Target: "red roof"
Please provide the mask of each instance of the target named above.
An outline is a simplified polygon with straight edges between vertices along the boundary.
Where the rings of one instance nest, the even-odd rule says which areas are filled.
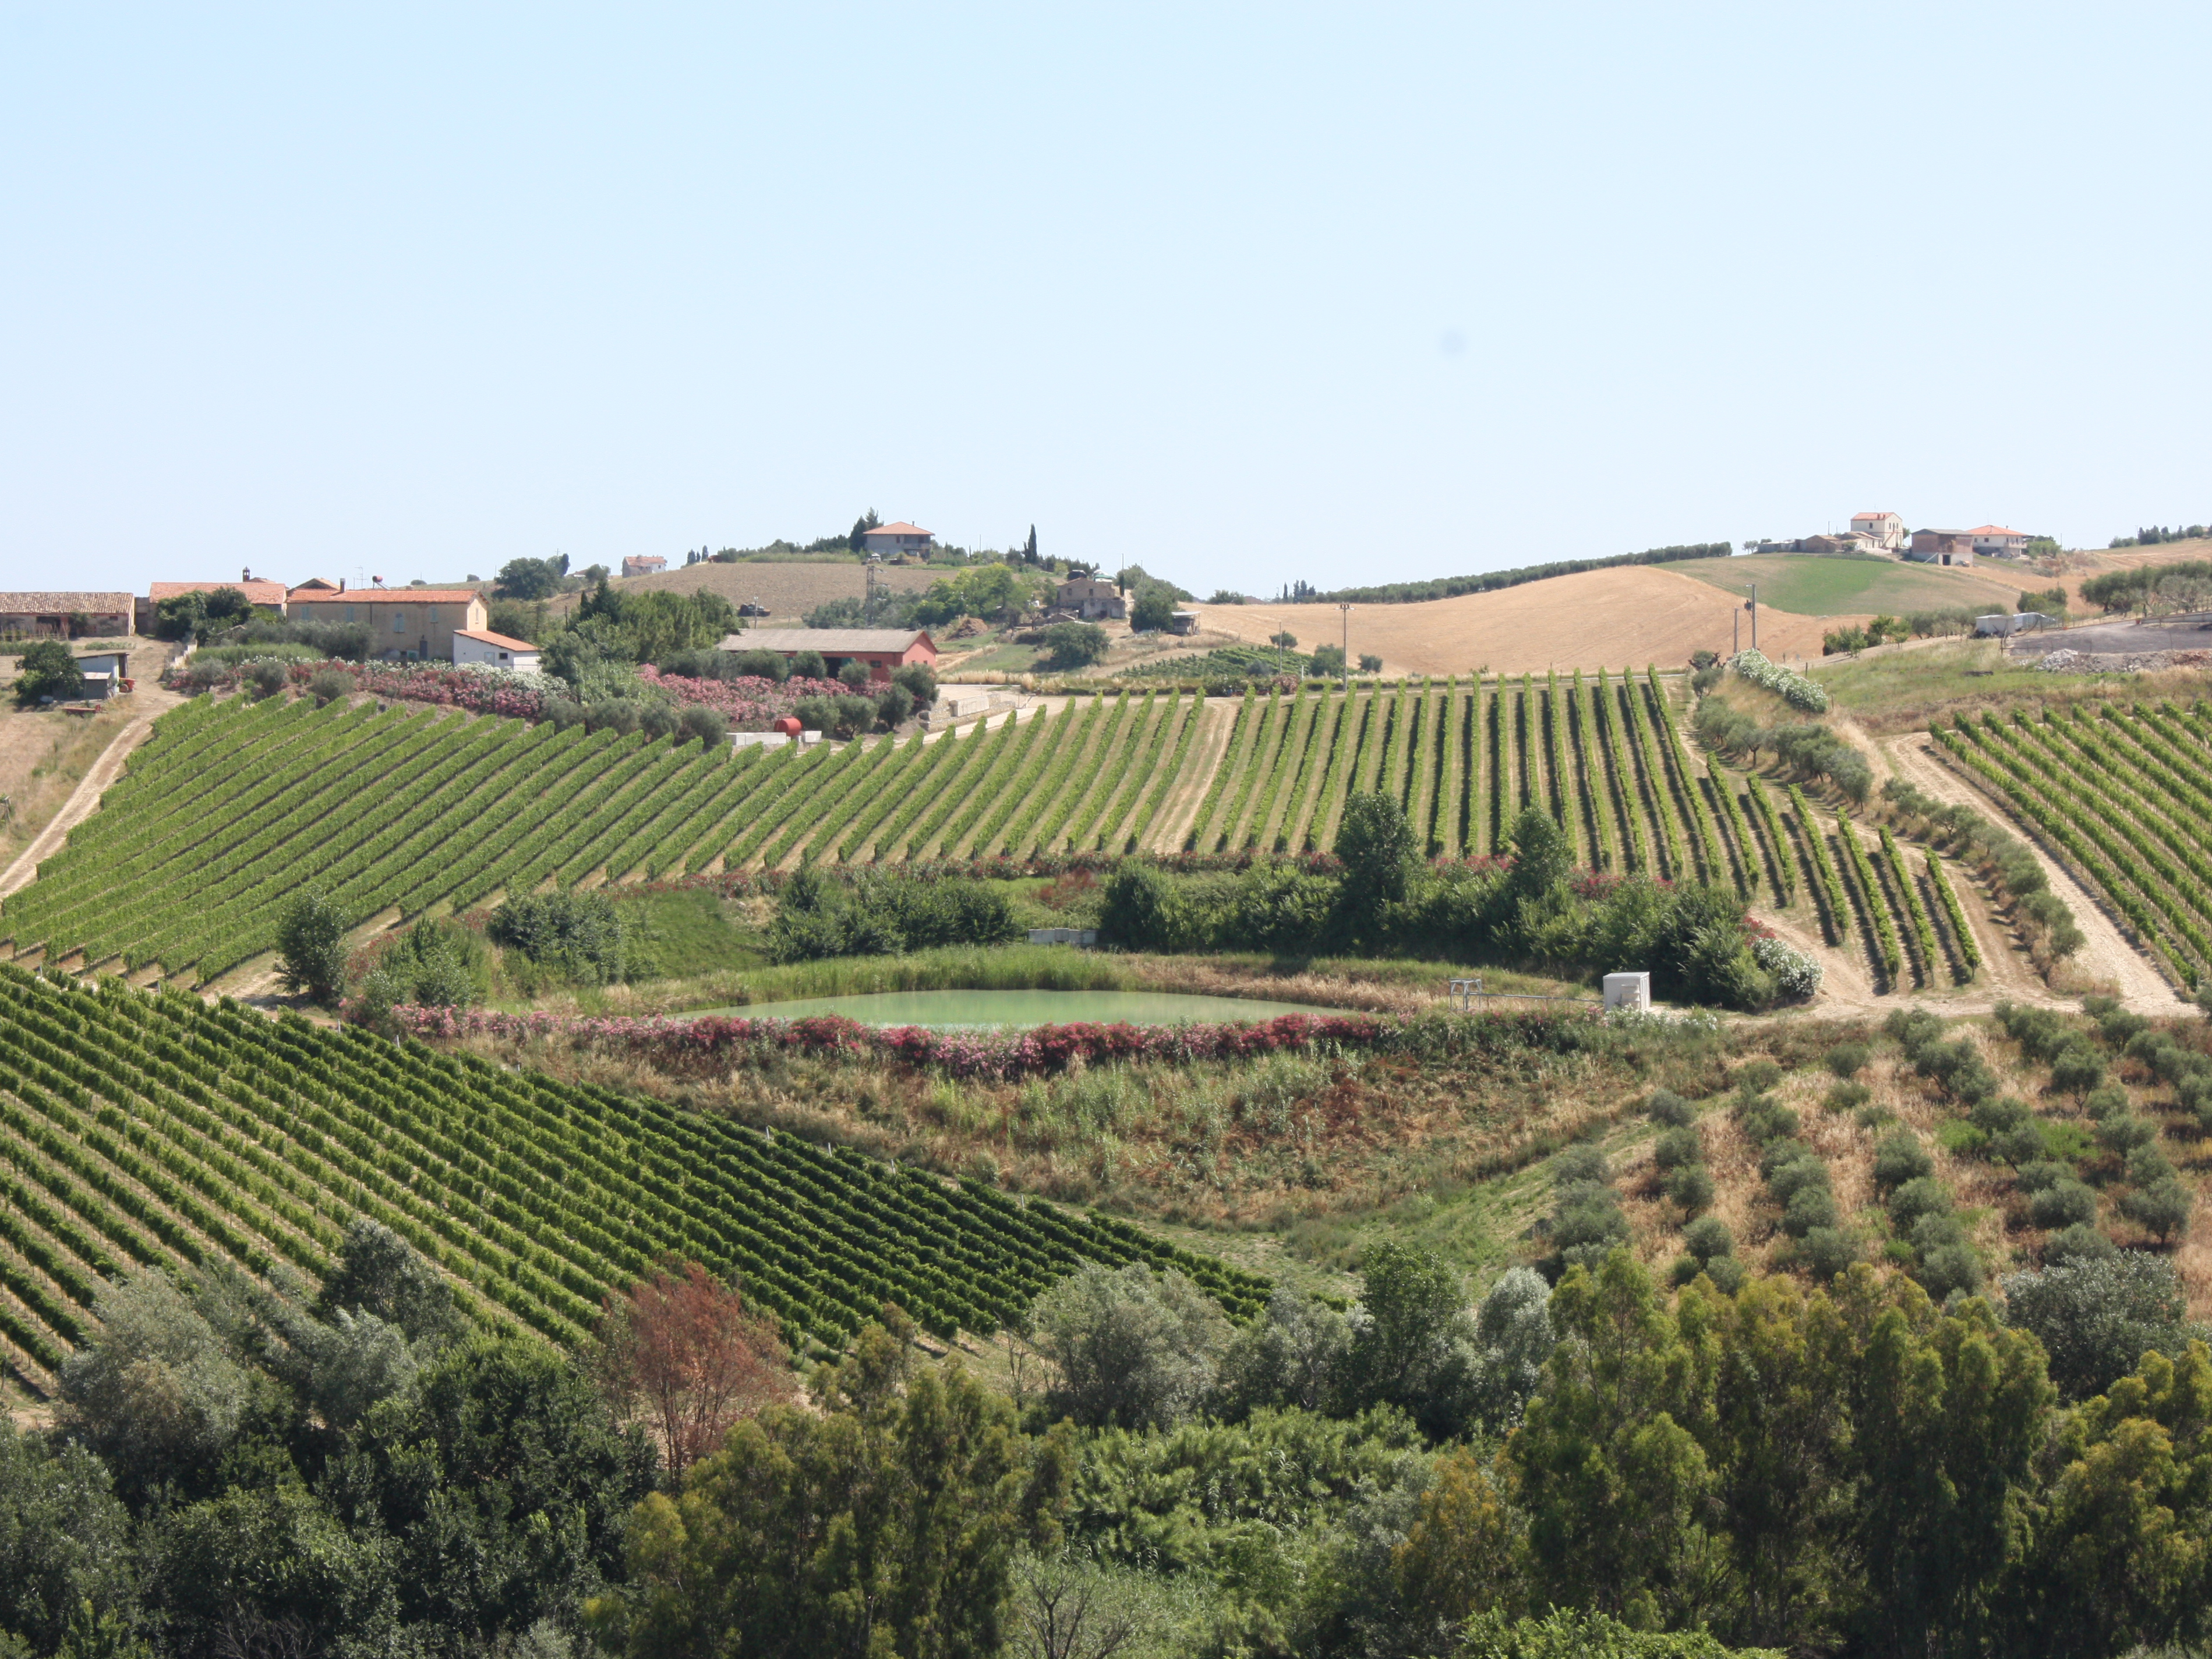
[[[1962,533],[1977,536],[1993,536],[2025,537],[2027,533],[1996,526],[1983,526]]]
[[[345,602],[448,604],[463,604],[480,599],[477,590],[421,588],[389,589],[371,587],[337,592],[304,593],[295,590],[290,599],[293,604]]]
[[[1853,521],[1894,517],[1900,517],[1893,510],[1883,509],[1857,513],[1852,515]]]
[[[509,652],[538,653],[541,648],[533,644],[488,630],[462,629],[455,630],[457,636],[471,639]]]
[[[867,535],[890,535],[930,537],[933,534],[909,522],[900,521],[876,526],[864,533]]]
[[[188,593],[213,592],[226,587],[239,590],[253,605],[275,605],[284,604],[288,592],[283,583],[257,579],[247,580],[185,582],[149,582],[149,600],[155,603]]]

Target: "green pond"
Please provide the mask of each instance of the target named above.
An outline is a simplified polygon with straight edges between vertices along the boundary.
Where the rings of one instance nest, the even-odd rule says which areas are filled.
[[[715,1016],[797,1018],[835,1014],[872,1025],[944,1027],[1020,1027],[1079,1022],[1160,1024],[1262,1020],[1291,1013],[1334,1014],[1343,1011],[1288,1002],[1159,992],[994,989],[990,990],[929,990],[831,996],[699,1011],[692,1018]]]

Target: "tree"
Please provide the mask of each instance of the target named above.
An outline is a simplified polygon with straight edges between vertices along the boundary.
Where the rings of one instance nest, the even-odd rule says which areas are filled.
[[[523,557],[514,558],[501,568],[496,577],[499,595],[501,599],[527,602],[543,601],[561,591],[566,564],[565,556],[556,568],[554,560]]]
[[[278,927],[279,979],[287,989],[326,1006],[335,1003],[343,988],[346,960],[344,917],[333,901],[319,889],[299,894],[288,908]]]
[[[704,705],[694,704],[686,707],[674,720],[674,731],[678,741],[696,739],[705,748],[712,750],[724,744],[727,737],[727,718],[721,711]]]
[[[1014,1554],[1022,1543],[1049,1548],[1070,1475],[1070,1449],[1058,1436],[1026,1443],[1015,1428],[1011,1403],[988,1392],[957,1365],[914,1366],[903,1336],[872,1326],[823,1382],[818,1412],[775,1406],[732,1431],[726,1449],[692,1466],[677,1494],[654,1493],[638,1508],[629,1528],[629,1587],[587,1604],[590,1624],[614,1650],[648,1659],[701,1659],[736,1652],[751,1659],[810,1659],[821,1655],[902,1656],[903,1659],[992,1659],[1000,1651]]]
[[[1347,919],[1355,935],[1365,935],[1379,925],[1384,906],[1403,899],[1419,850],[1415,835],[1400,803],[1391,795],[1378,793],[1353,793],[1346,803],[1334,849],[1344,867],[1341,892]]]
[[[352,1453],[326,1483],[333,1507],[353,1529],[379,1528],[390,1538],[403,1620],[435,1621],[479,1649],[502,1634],[520,1634],[541,1618],[570,1609],[618,1571],[625,1521],[653,1484],[655,1457],[641,1431],[618,1430],[592,1382],[547,1345],[529,1337],[484,1334],[449,1346],[418,1375],[410,1390],[371,1411]]]
[[[598,1340],[599,1375],[619,1419],[643,1419],[654,1437],[665,1468],[678,1474],[720,1446],[732,1424],[792,1392],[788,1358],[773,1322],[749,1310],[738,1290],[718,1282],[701,1263],[690,1261],[674,1272],[664,1267],[623,1293],[607,1292]]]
[[[1336,645],[1322,644],[1316,647],[1310,657],[1310,671],[1316,677],[1339,678],[1345,673],[1346,659],[1341,647]]]
[[[1046,629],[1043,640],[1048,650],[1047,665],[1054,669],[1070,670],[1097,663],[1106,655],[1109,643],[1105,631],[1095,624],[1066,620]]]
[[[2146,1353],[2155,1350],[2179,1356],[2193,1333],[2184,1322],[2185,1304],[2176,1271],[2166,1258],[2131,1250],[2106,1259],[2081,1259],[2039,1272],[2015,1274],[2004,1281],[2006,1322],[2035,1334],[2048,1356],[2048,1374],[2067,1400],[2078,1401],[2097,1395],[2134,1370]]]
[[[1023,557],[1025,562],[1033,565],[1039,563],[1039,556],[1036,528],[1033,524],[1030,528],[1025,544],[1023,550]]]
[[[227,1352],[213,1327],[159,1268],[146,1267],[98,1293],[93,1309],[100,1324],[84,1347],[64,1364],[61,1377],[62,1419],[71,1435],[100,1455],[125,1492],[135,1498],[168,1483],[189,1491],[204,1488],[239,1431],[249,1402],[250,1378]]]
[[[1112,1271],[1093,1262],[1040,1296],[1030,1314],[1035,1342],[1057,1374],[1049,1407],[1086,1426],[1170,1427],[1195,1413],[1212,1389],[1231,1332],[1218,1305],[1182,1275],[1172,1269],[1158,1274],[1140,1262]]]
[[[881,522],[876,510],[872,507],[856,520],[848,538],[848,545],[855,554],[866,551],[866,532],[879,526]]]
[[[1130,612],[1131,628],[1135,632],[1163,632],[1171,624],[1176,601],[1173,591],[1164,585],[1148,582],[1140,591]]]
[[[0,1631],[25,1637],[40,1653],[51,1652],[79,1609],[88,1605],[104,1613],[126,1605],[132,1591],[129,1513],[114,1494],[110,1473],[86,1447],[20,1431],[10,1422],[0,1419]]]
[[[330,1320],[341,1312],[368,1314],[398,1328],[410,1343],[436,1343],[458,1334],[463,1327],[449,1285],[437,1269],[402,1237],[371,1218],[361,1216],[348,1224],[337,1262],[325,1279],[314,1309],[319,1316]]]
[[[24,647],[19,662],[19,673],[14,689],[18,705],[29,707],[49,696],[58,702],[82,697],[86,688],[77,660],[67,644],[58,640],[38,640]]]
[[[1517,898],[1534,899],[1548,894],[1565,882],[1572,869],[1573,845],[1551,813],[1534,806],[1525,809],[1516,820],[1510,836],[1515,860],[1507,881],[1507,890]]]
[[[1381,656],[1370,653],[1361,653],[1358,659],[1359,672],[1364,674],[1376,674],[1382,672],[1383,661]]]

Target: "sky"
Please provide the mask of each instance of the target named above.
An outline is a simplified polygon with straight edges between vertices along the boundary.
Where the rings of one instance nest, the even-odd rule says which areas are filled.
[[[1200,593],[1417,579],[1687,542],[1814,533],[1885,507],[1917,526],[2004,525],[2094,547],[2144,524],[2212,520],[2212,308],[2206,305],[2208,145],[2193,80],[2212,46],[2212,8],[2123,5],[83,5],[0,2],[0,587],[123,587],[216,577],[451,579],[560,551],[576,565],[842,532],[866,507],[968,546],[1007,546],[1036,526],[1042,551],[1162,573]]]

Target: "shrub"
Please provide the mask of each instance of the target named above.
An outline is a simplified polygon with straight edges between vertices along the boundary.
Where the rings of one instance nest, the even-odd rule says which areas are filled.
[[[1117,866],[1101,888],[1100,933],[1105,939],[1136,949],[1171,949],[1184,942],[1187,927],[1186,907],[1180,890],[1164,873],[1146,864],[1126,860]]]
[[[337,669],[324,669],[311,676],[307,688],[309,694],[319,707],[350,695],[356,686],[353,678]]]
[[[1901,1230],[1908,1229],[1921,1218],[1929,1215],[1948,1215],[1953,1204],[1948,1189],[1931,1176],[1911,1178],[1899,1186],[1890,1196],[1887,1207],[1893,1222]]]
[[[2105,1085],[2090,1091],[2081,1102],[2082,1109],[2091,1118],[2101,1121],[2127,1112],[2130,1104],[2125,1089],[2115,1085]]]
[[[915,694],[904,685],[895,682],[880,690],[876,695],[878,722],[886,729],[896,729],[912,714],[915,702]]]
[[[265,698],[281,694],[289,684],[289,671],[284,662],[264,660],[252,664],[246,671],[246,678],[258,696]]]
[[[1799,1192],[1812,1188],[1827,1189],[1832,1182],[1826,1163],[1808,1149],[1798,1155],[1776,1165],[1768,1177],[1769,1192],[1777,1202],[1787,1206]]]
[[[1758,935],[1752,941],[1750,955],[1758,966],[1771,977],[1775,998],[1786,1001],[1806,1001],[1818,994],[1825,974],[1820,962],[1771,935]]]
[[[1710,1207],[1716,1195],[1715,1183],[1709,1170],[1703,1164],[1692,1164],[1675,1169],[1666,1183],[1667,1196],[1687,1215],[1695,1215]]]
[[[1094,624],[1072,621],[1057,623],[1044,630],[1043,642],[1047,649],[1046,665],[1051,669],[1063,671],[1074,670],[1097,663],[1107,654],[1109,641],[1104,630]]]
[[[2117,1246],[2094,1225],[2085,1223],[2068,1226],[2046,1239],[2041,1256],[2046,1269],[2076,1262],[2112,1260],[2119,1254]]]
[[[1704,1156],[1701,1138],[1694,1127],[1686,1125],[1668,1130],[1659,1137],[1654,1146],[1653,1162],[1662,1170],[1670,1170],[1701,1162]]]
[[[1693,1122],[1695,1114],[1689,1103],[1673,1091],[1662,1088],[1654,1091],[1647,1102],[1646,1112],[1651,1121],[1669,1127],[1685,1127]]]
[[[1867,1085],[1854,1082],[1844,1082],[1832,1085],[1823,1098],[1826,1110],[1836,1112],[1856,1110],[1867,1106],[1871,1098],[1871,1090]]]
[[[1886,1191],[1901,1188],[1905,1183],[1933,1175],[1933,1160],[1917,1137],[1909,1131],[1902,1131],[1884,1139],[1876,1148],[1872,1172],[1877,1188]]]
[[[1954,1294],[1972,1296],[1983,1287],[1983,1269],[1979,1257],[1969,1244],[1953,1242],[1924,1252],[1915,1275],[1931,1297],[1942,1302]]]
[[[2124,1157],[2138,1148],[2150,1146],[2158,1137],[2158,1129],[2154,1124],[2130,1112],[2123,1112],[2109,1116],[2099,1124],[2095,1132],[2097,1139],[2108,1149]]]
[[[1692,1222],[1684,1231],[1684,1243],[1688,1253],[1702,1264],[1734,1255],[1733,1235],[1725,1223],[1715,1217],[1706,1216]]]
[[[2193,1207],[2193,1194],[2172,1174],[2123,1195],[2118,1203],[2122,1214],[2166,1242],[2187,1226]]]
[[[1735,1072],[1729,1080],[1741,1093],[1747,1095],[1762,1094],[1779,1084],[1784,1075],[1781,1066],[1772,1060],[1762,1058],[1747,1062]]]
[[[917,705],[926,707],[933,704],[938,696],[938,679],[933,667],[925,663],[904,664],[894,670],[891,676],[892,683],[906,690]]]
[[[1844,1273],[1863,1256],[1863,1249],[1858,1239],[1850,1233],[1829,1224],[1808,1229],[1798,1241],[1797,1253],[1817,1281],[1825,1285]]]
[[[2053,1092],[2086,1097],[2105,1079],[2104,1060],[2085,1042],[2070,1042],[2052,1061],[2051,1087]]]
[[[2050,1184],[2032,1194],[2028,1208],[2030,1218],[2036,1226],[2051,1230],[2059,1230],[2094,1222],[2098,1210],[2095,1192],[2079,1181],[2069,1177]]]
[[[1737,673],[1747,680],[1779,696],[1794,707],[1812,714],[1825,713],[1830,705],[1827,691],[1813,681],[1775,664],[1753,649],[1738,652],[1730,663]]]
[[[604,893],[565,890],[509,896],[493,914],[487,931],[495,942],[518,951],[533,963],[550,967],[585,984],[611,984],[633,976],[645,965],[636,942],[611,899]]]
[[[1866,1067],[1869,1059],[1869,1052],[1865,1043],[1846,1042],[1830,1047],[1824,1057],[1824,1062],[1832,1074],[1840,1079],[1850,1079]]]
[[[2032,1194],[2041,1191],[2060,1182],[2075,1178],[2071,1165],[2057,1160],[2039,1159],[2020,1165],[2016,1174],[2016,1182],[2022,1192]]]
[[[672,738],[679,729],[679,719],[677,710],[665,705],[648,704],[643,707],[639,717],[639,729],[653,739]]]
[[[854,690],[862,690],[869,684],[872,678],[870,665],[856,659],[849,659],[838,669],[835,677],[839,683]]]
[[[677,718],[677,730],[682,735],[679,740],[696,739],[703,746],[711,749],[726,741],[727,722],[720,711],[703,706],[693,705],[685,708]]]
[[[1792,1237],[1802,1239],[1814,1229],[1833,1229],[1839,1219],[1832,1192],[1825,1185],[1802,1187],[1791,1196],[1784,1208],[1782,1230]]]

